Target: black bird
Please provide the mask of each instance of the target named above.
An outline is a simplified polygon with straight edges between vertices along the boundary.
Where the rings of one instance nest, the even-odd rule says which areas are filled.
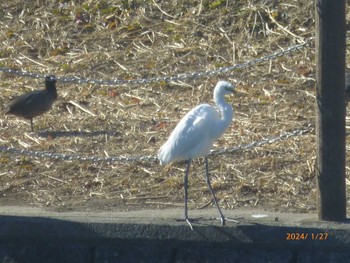
[[[5,114],[12,114],[16,116],[22,117],[30,120],[31,126],[31,131],[33,131],[33,118],[46,112],[51,108],[53,103],[57,98],[56,83],[57,79],[54,75],[50,75],[45,77],[45,90],[39,90],[26,93],[12,100],[5,109]]]

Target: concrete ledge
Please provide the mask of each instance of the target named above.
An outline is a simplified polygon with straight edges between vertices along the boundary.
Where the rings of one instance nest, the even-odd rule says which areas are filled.
[[[183,213],[182,209],[160,210],[148,210],[125,212],[104,212],[100,213],[78,212],[67,212],[61,213],[44,211],[36,208],[0,207],[0,262],[87,262],[91,263],[110,262],[350,262],[350,223],[317,222],[315,214],[292,214],[272,213],[255,210],[225,211],[225,215],[230,218],[238,219],[240,223],[227,222],[226,226],[220,228],[219,221],[211,217],[216,216],[216,210],[190,210],[190,217],[199,219],[193,225],[195,231],[191,231],[186,223],[177,220]],[[258,216],[262,218],[253,218],[252,215]]]

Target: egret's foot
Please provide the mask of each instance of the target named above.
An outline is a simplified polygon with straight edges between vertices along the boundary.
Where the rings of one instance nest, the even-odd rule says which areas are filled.
[[[226,219],[223,215],[219,217],[220,218],[214,217],[215,220],[220,220],[221,224],[221,226],[227,225],[226,224]]]
[[[178,219],[175,221],[185,221],[190,227],[193,232],[193,228],[192,223],[200,220],[201,219],[203,218],[192,219],[188,218],[183,218],[185,219]]]
[[[225,220],[229,222],[233,222],[238,224],[239,222],[240,221],[230,218],[225,218]]]
[[[193,228],[191,223],[189,219],[187,217],[185,220],[190,227],[193,232]]]
[[[224,226],[226,222],[225,223],[226,220],[224,216],[222,216],[220,217],[221,225],[222,226]]]
[[[219,218],[215,217],[213,218],[216,220],[220,220],[221,224],[221,226],[227,225],[226,224],[226,219],[224,215],[222,214],[220,210],[219,211]]]
[[[223,216],[219,218],[215,218],[215,219],[220,220],[221,224],[221,226],[222,226],[226,225],[226,221],[231,222],[237,223],[238,225],[239,221],[236,220],[231,218],[227,218]]]

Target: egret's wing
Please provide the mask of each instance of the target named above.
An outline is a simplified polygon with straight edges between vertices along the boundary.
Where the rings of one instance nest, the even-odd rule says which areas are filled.
[[[177,125],[175,129],[174,129],[166,143],[162,146],[158,154],[158,157],[161,163],[167,163],[178,160],[184,160],[207,154],[206,152],[211,146],[214,138],[210,138],[210,134],[209,131],[219,118],[219,113],[211,106],[207,104],[202,104],[193,109],[184,116]]]

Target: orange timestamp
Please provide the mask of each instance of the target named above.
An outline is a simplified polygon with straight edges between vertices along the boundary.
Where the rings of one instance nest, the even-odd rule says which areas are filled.
[[[300,240],[318,240],[323,241],[328,239],[329,235],[330,234],[326,232],[312,233],[308,233],[300,232],[302,233],[296,232],[287,232],[285,238],[287,240],[295,241]]]

